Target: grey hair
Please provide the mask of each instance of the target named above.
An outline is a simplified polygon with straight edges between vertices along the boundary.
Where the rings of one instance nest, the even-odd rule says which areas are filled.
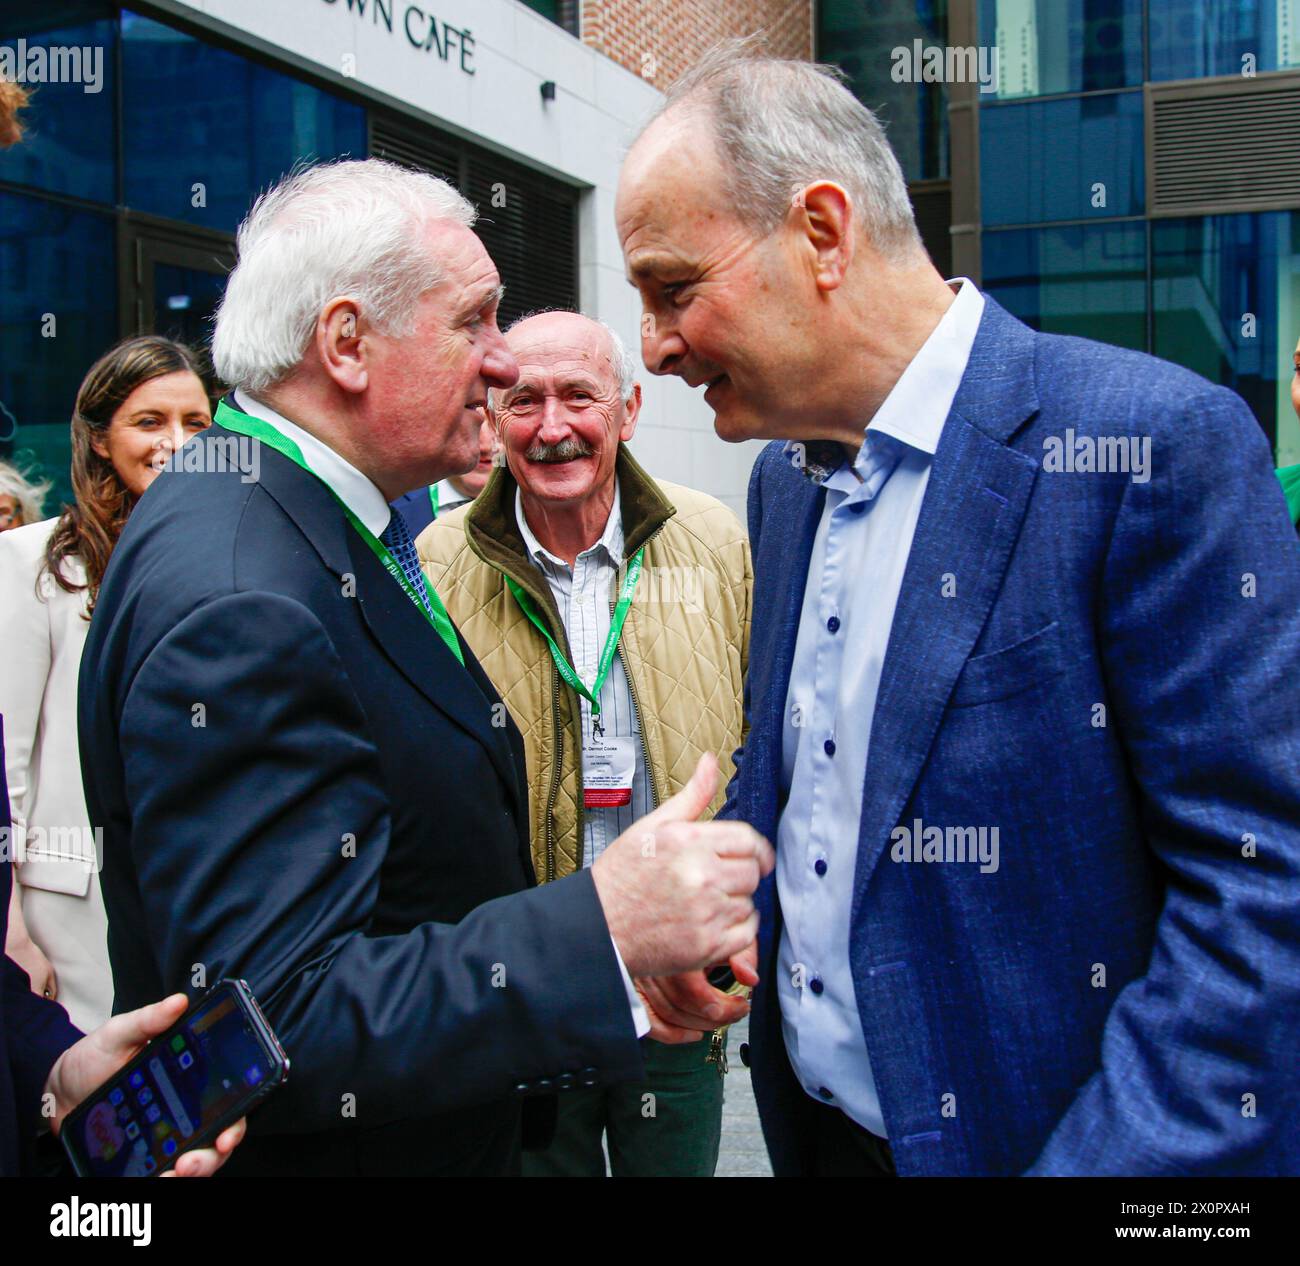
[[[26,525],[41,521],[44,515],[44,499],[52,487],[49,481],[34,482],[14,465],[0,460],[0,496],[10,496],[14,499],[17,511]]]
[[[847,191],[868,235],[879,251],[896,260],[923,249],[902,170],[877,117],[845,87],[846,76],[836,67],[760,55],[763,34],[719,43],[668,88],[665,99],[637,136],[670,111],[698,110],[710,127],[726,172],[729,198],[743,224],[765,237],[783,221],[797,192],[818,180],[832,180]]]
[[[301,169],[260,195],[238,230],[238,263],[230,275],[216,318],[212,350],[215,371],[225,383],[254,392],[274,386],[292,373],[303,359],[322,308],[341,295],[355,298],[366,320],[380,333],[401,338],[412,331],[416,301],[443,278],[439,262],[416,245],[424,226],[444,219],[470,228],[478,215],[473,206],[452,186],[439,178],[376,159],[331,162]]]
[[[637,380],[637,361],[615,329],[603,320],[569,309],[539,309],[525,314],[510,323],[503,333],[508,336],[518,325],[535,317],[553,313],[580,316],[602,329],[607,335],[610,345],[610,360],[618,375],[620,399],[625,405],[632,399]],[[495,410],[501,394],[497,388],[489,389],[489,400]]]

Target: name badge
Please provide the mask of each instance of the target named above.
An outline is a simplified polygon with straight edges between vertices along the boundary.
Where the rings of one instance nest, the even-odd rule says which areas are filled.
[[[589,808],[619,807],[630,804],[636,760],[636,738],[592,735],[585,740],[582,752],[582,761],[584,788],[584,807]]]

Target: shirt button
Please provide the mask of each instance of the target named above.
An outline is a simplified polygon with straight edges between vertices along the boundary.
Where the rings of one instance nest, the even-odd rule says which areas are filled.
[[[833,757],[836,750],[836,743],[831,739],[827,739],[824,743],[824,750],[828,757]]]
[[[809,987],[814,994],[819,996],[823,993],[824,985],[820,977],[813,977],[809,983]]]
[[[819,858],[814,864],[814,870],[818,876],[824,876],[827,872],[828,866],[826,860]]]
[[[840,626],[840,619],[836,616],[831,616],[828,620],[826,626],[829,632],[833,634],[839,630]]]
[[[829,1101],[834,1098],[833,1094],[827,1087],[823,1086],[818,1088],[818,1095],[824,1100]]]

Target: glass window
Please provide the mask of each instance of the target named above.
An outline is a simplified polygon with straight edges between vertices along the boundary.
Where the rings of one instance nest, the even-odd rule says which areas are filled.
[[[1142,0],[979,0],[980,43],[998,49],[998,97],[1009,98],[1081,92],[1135,86],[1143,82]]]
[[[1300,334],[1300,217],[1290,211],[1155,221],[1152,225],[1154,351],[1157,355],[1183,365],[1213,381],[1232,388],[1247,401],[1269,437],[1278,441],[1278,452],[1297,462],[1297,433],[1289,396],[1292,355]]]
[[[574,35],[578,35],[578,0],[522,0],[526,5]]]
[[[42,198],[0,193],[0,347],[0,455],[34,459],[56,486],[46,505],[51,511],[71,495],[68,474],[70,418],[78,386],[88,368],[116,339],[117,297],[114,225],[111,216],[74,210]]]
[[[1243,74],[1243,70],[1266,71],[1300,65],[1300,4],[1295,0],[1149,0],[1150,79],[1163,80]]]
[[[0,179],[111,205],[117,201],[114,125],[116,23],[107,17],[107,6],[78,4],[50,6],[48,0],[7,2],[0,9],[0,72],[26,86],[31,100],[21,115],[26,133],[22,144],[0,154]],[[105,20],[92,20],[101,9]]]
[[[919,60],[924,74],[924,53],[928,48],[947,48],[947,0],[903,0],[887,5],[865,4],[860,0],[825,0],[816,6],[818,59],[837,65],[846,73],[855,96],[879,114],[908,181],[948,177],[947,87],[945,83],[918,81],[914,71]],[[913,55],[919,43],[921,58]]]
[[[148,19],[124,12],[122,17],[125,201],[131,208],[224,231],[234,231],[258,192],[278,180],[300,159],[366,156],[366,121],[364,108]]]
[[[1010,312],[1042,332],[1076,335],[1142,351],[1146,346],[1146,248],[1144,223],[1126,223],[987,232],[983,235],[983,288]]]
[[[1143,101],[1139,92],[992,106],[980,110],[980,184],[984,223],[991,225],[1122,216],[1145,213]]]

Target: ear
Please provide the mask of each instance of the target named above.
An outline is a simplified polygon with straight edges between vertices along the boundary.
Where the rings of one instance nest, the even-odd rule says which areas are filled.
[[[104,459],[109,460],[109,452],[107,443],[104,437],[99,433],[91,433],[89,440],[90,446],[94,453]]]
[[[841,186],[831,181],[817,181],[795,192],[792,202],[793,226],[811,250],[815,283],[822,290],[829,291],[837,288],[843,283],[854,252],[853,208],[849,196]]]
[[[340,389],[353,394],[364,392],[368,385],[369,344],[362,330],[362,323],[357,302],[353,298],[342,297],[331,300],[321,311],[315,331],[315,346],[324,371]]]
[[[640,414],[642,402],[642,388],[638,381],[633,387],[631,398],[625,404],[625,418],[619,432],[619,440],[625,443],[632,439]]]

